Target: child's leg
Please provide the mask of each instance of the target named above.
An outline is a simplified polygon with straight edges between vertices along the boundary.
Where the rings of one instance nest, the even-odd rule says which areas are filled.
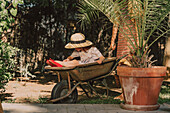
[[[64,66],[64,62],[63,61],[55,60],[54,61],[62,65],[63,66]]]
[[[65,62],[56,60],[54,61],[64,66],[65,67],[70,67],[79,65],[79,61],[75,60]]]

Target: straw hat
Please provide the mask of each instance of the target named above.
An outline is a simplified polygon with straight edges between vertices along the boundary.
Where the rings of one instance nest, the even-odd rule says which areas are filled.
[[[71,49],[85,47],[89,46],[93,44],[91,41],[87,40],[85,40],[85,36],[81,33],[76,33],[72,35],[70,39],[70,42],[64,47],[67,49]]]

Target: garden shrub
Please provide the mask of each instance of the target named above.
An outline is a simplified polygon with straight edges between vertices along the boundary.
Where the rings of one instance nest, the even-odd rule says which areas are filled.
[[[11,46],[7,43],[6,43],[1,40],[0,41],[0,86],[1,92],[4,91],[5,91],[5,87],[4,87],[8,81],[12,78],[13,72],[13,70],[15,66],[16,61],[15,58],[16,53],[17,49],[17,48]]]

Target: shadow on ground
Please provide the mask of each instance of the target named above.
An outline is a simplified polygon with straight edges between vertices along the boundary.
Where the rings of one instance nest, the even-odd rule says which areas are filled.
[[[44,102],[42,103],[48,103],[43,100],[44,98],[49,99],[51,94],[52,88],[58,82],[57,78],[58,78],[56,74],[52,72],[46,72],[42,74],[40,73],[33,74],[36,75],[36,78],[30,78],[30,80],[22,78],[17,77],[13,78],[14,83],[16,83],[15,85],[10,88],[17,90],[12,93],[8,93],[4,92],[4,93],[0,95],[1,96],[1,100],[8,103],[15,103],[15,100],[20,97],[15,97],[19,90],[26,90],[20,93],[23,93],[21,96],[21,98],[24,94],[25,93],[26,96],[24,97],[22,102],[25,103],[36,103],[42,101]],[[86,82],[85,81],[82,85],[85,90],[91,95],[89,99],[80,87],[77,87],[79,96],[78,97],[78,102],[85,100],[98,99],[101,97],[97,96],[95,92],[93,92],[93,94],[90,93],[91,91],[89,87],[88,87]],[[108,94],[109,94],[108,96],[114,97],[120,95],[121,93],[121,92],[120,88],[118,88],[116,83],[115,82],[114,76],[110,76],[108,77],[107,77],[106,81],[108,85],[111,89]],[[94,82],[93,86],[95,90],[96,90],[98,94],[104,96],[102,97],[106,98],[107,92],[106,87],[103,85],[101,80],[98,80]],[[45,89],[45,88],[40,90],[39,93],[41,93],[42,96],[40,97],[37,96],[37,100],[36,101],[31,99],[32,97],[30,96],[29,98],[26,94],[26,92],[27,92],[31,93],[32,91],[37,89],[37,87],[41,88],[40,86],[46,87],[47,86],[51,85],[51,89]],[[36,93],[35,92],[35,91],[31,94],[36,95],[40,95]],[[47,94],[48,92],[48,95],[44,96],[42,95],[46,93]],[[27,89],[29,86],[30,90]],[[32,82],[34,85],[31,84]],[[22,88],[22,89],[20,88],[21,86]],[[25,87],[26,89],[23,88]],[[16,89],[19,88],[21,89]],[[30,86],[32,85],[32,87]],[[15,82],[16,81],[18,82]],[[10,97],[12,98],[9,98]]]

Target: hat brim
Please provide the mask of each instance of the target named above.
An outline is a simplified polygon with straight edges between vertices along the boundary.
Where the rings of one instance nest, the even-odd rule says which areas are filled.
[[[72,49],[76,48],[87,47],[93,45],[93,43],[91,41],[87,40],[83,43],[77,44],[68,43],[65,47],[67,49]]]

